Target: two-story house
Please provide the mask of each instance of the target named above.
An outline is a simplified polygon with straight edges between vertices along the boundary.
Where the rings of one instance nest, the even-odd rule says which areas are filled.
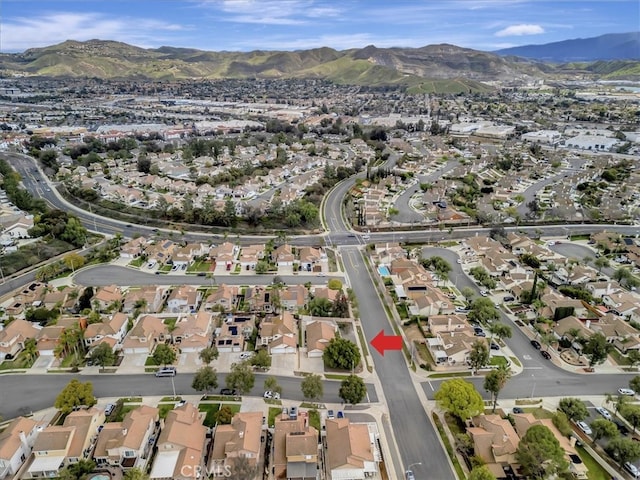
[[[333,321],[319,320],[311,320],[305,323],[305,338],[308,357],[313,358],[322,357],[324,350],[331,340],[336,337],[337,326]]]
[[[136,308],[141,313],[159,313],[162,309],[164,302],[168,296],[170,290],[165,286],[159,286],[151,285],[149,286],[142,286],[138,288],[132,288],[127,291],[123,299],[123,303],[122,312],[128,314],[132,313]]]
[[[202,292],[194,286],[185,285],[174,288],[169,295],[167,302],[167,311],[174,313],[188,313],[196,311],[202,298]]]
[[[306,425],[306,419],[300,416],[293,418],[287,414],[283,414],[275,418],[275,426],[273,438],[273,466],[274,478],[292,480],[317,480],[319,476],[318,452],[319,448],[319,433],[314,427]]]
[[[22,319],[15,319],[7,325],[4,329],[0,330],[0,361],[9,360],[14,359],[24,348],[25,341],[30,338],[37,338],[39,331],[43,328],[38,325]]]
[[[270,354],[291,353],[295,353],[297,345],[297,334],[296,321],[291,312],[285,310],[278,315],[265,318],[261,323],[259,329],[259,337],[257,343],[259,345],[266,346]]]
[[[43,426],[31,419],[23,417],[17,417],[10,423],[6,427],[0,434],[0,480],[11,478],[16,475],[24,463],[30,455],[37,436]]]
[[[381,459],[377,446],[377,440],[367,424],[359,423],[351,423],[348,418],[326,419],[326,453],[325,457],[326,467],[332,478],[346,478],[361,479],[378,474],[378,465]]]
[[[167,327],[161,319],[155,316],[149,315],[140,316],[136,323],[126,336],[123,343],[123,352],[126,354],[151,354],[158,343],[165,342],[168,337],[168,332]]]
[[[219,425],[216,429],[213,440],[213,447],[210,456],[208,471],[212,473],[233,470],[235,460],[242,457],[252,466],[257,466],[260,456],[261,448],[262,422],[263,412],[242,412],[235,414],[230,425]],[[254,480],[248,478],[245,480]]]
[[[229,312],[233,310],[237,302],[238,292],[238,287],[224,284],[220,284],[203,302],[201,307],[207,311],[210,311],[219,309],[225,312]]]
[[[124,468],[138,467],[144,470],[150,458],[153,445],[153,436],[159,431],[159,410],[153,407],[142,405],[126,413],[122,422],[114,422],[106,423],[98,435],[93,457],[98,467],[117,466]]]
[[[150,473],[150,479],[192,480],[197,477],[198,473],[205,471],[204,458],[207,428],[202,423],[201,415],[196,406],[188,402],[183,405],[175,408],[167,413],[164,426],[158,438],[156,455]]]
[[[175,325],[175,329],[171,334],[174,344],[179,345],[180,349],[183,353],[190,353],[197,352],[211,345],[214,324],[212,314],[201,310],[197,313],[184,315],[179,316]]]
[[[122,292],[120,287],[116,285],[108,285],[110,286],[105,286],[98,289],[91,300],[93,304],[97,305],[99,311],[104,311],[112,305],[117,302],[121,302],[123,298]]]
[[[106,342],[113,348],[124,340],[127,332],[128,321],[128,317],[123,313],[118,312],[98,323],[89,324],[83,333],[85,347],[91,347],[96,346],[102,342]]]

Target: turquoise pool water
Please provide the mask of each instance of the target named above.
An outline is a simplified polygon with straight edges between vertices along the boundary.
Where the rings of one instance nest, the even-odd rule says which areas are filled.
[[[390,276],[390,272],[387,266],[379,266],[378,269],[379,274],[383,276]]]
[[[111,480],[111,476],[107,474],[98,474],[89,478],[88,480]]]

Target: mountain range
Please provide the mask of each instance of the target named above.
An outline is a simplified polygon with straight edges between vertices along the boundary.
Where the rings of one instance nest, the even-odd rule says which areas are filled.
[[[499,50],[494,52],[500,55],[512,55],[536,60],[562,63],[609,60],[640,60],[640,32],[628,32],[630,33],[609,34],[583,39],[573,39],[540,45],[527,45]]]
[[[363,48],[340,51],[325,47],[307,50],[287,51],[218,52],[165,46],[155,49],[146,49],[114,41],[92,40],[84,42],[68,41],[52,46],[31,49],[15,54],[0,54],[0,77],[21,74],[52,77],[84,77],[170,80],[189,79],[295,78],[323,78],[337,83],[374,86],[391,85],[405,86],[410,92],[453,93],[490,90],[490,86],[482,82],[509,81],[517,83],[539,78],[566,78],[577,73],[598,78],[640,79],[640,62],[636,60],[588,62],[559,65],[537,60],[536,55],[552,58],[567,57],[577,59],[571,52],[579,51],[582,45],[599,45],[599,52],[608,52],[613,39],[621,45],[619,36],[613,35],[593,39],[575,40],[559,43],[557,47],[542,46],[520,47],[530,49],[517,55],[513,48],[497,52],[484,52],[447,44],[431,45],[419,48],[379,48],[372,45]]]

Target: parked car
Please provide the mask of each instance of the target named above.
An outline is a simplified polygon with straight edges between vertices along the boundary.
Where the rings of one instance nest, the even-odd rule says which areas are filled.
[[[626,425],[618,421],[615,422],[615,423],[618,430],[621,435],[624,436],[628,435],[630,433]]]
[[[328,410],[327,413],[327,418],[329,419],[333,419],[335,418],[334,413],[334,411],[332,410]]]
[[[520,407],[513,407],[512,412],[512,413],[516,414],[520,414],[524,413],[524,410]]]
[[[497,343],[493,342],[492,342],[490,346],[491,350],[500,350],[500,346]]]
[[[164,367],[155,372],[155,377],[169,377],[176,376],[177,372],[176,368],[174,367]]]
[[[405,476],[406,480],[415,480],[415,477],[412,471],[411,470],[407,470],[405,473]]]
[[[629,473],[635,478],[636,478],[640,477],[640,471],[636,466],[629,462],[625,462],[624,465],[624,469]]]
[[[546,359],[549,360],[551,359],[551,355],[548,351],[544,350],[546,351],[541,351],[541,355]]]
[[[252,352],[242,352],[240,355],[240,359],[247,359],[254,355],[253,354]]]
[[[618,392],[620,395],[629,396],[634,396],[635,394],[634,390],[627,388],[620,388],[619,387]]]
[[[480,293],[480,295],[486,297],[488,296],[488,292],[485,290],[481,290]]]
[[[280,399],[280,394],[277,392],[269,391],[265,391],[263,395],[264,398],[267,399],[272,399],[276,400]]]
[[[596,411],[603,417],[608,420],[612,420],[612,416],[611,416],[610,412],[603,407],[596,407]]]
[[[486,333],[484,331],[481,327],[474,327],[474,334],[475,336],[486,337]]]
[[[344,418],[344,412],[342,411],[338,411],[337,414],[337,418]]]
[[[512,296],[505,296],[503,299],[504,302],[511,302],[515,301],[515,298]]]
[[[106,405],[105,410],[105,416],[110,416],[113,412],[115,408],[115,405],[110,403]]]
[[[582,421],[578,421],[577,423],[576,421],[577,426],[587,435],[592,435],[592,431],[588,424],[586,422]]]
[[[530,342],[533,347],[538,350],[542,349],[541,348],[541,344],[536,340],[531,340]]]
[[[235,389],[223,388],[220,391],[220,395],[226,395],[233,396],[237,395],[237,391]]]

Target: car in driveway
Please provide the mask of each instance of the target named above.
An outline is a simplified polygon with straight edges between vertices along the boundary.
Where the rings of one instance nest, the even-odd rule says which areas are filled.
[[[619,387],[618,392],[620,395],[629,396],[634,396],[635,394],[634,390],[627,388],[620,388]]]
[[[253,356],[253,353],[251,352],[242,352],[239,358],[242,359],[247,359]]]
[[[612,420],[612,416],[611,416],[610,412],[603,407],[596,407],[596,411],[603,417],[608,420]]]
[[[587,435],[592,435],[592,431],[588,424],[586,422],[582,421],[579,421],[575,424]]]
[[[549,360],[551,359],[551,355],[548,351],[544,350],[546,351],[541,351],[541,354],[545,359]]]
[[[533,347],[538,350],[542,349],[541,348],[541,343],[536,340],[531,340],[530,342]]]

